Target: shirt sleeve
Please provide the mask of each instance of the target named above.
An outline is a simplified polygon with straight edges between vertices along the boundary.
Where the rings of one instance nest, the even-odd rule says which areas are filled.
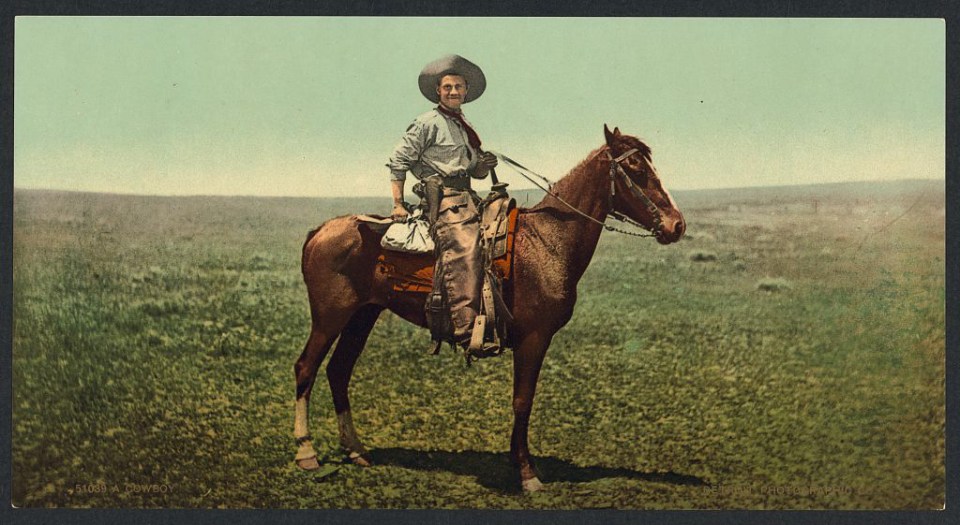
[[[428,139],[427,126],[418,119],[410,125],[395,148],[386,165],[391,170],[390,180],[406,180],[406,172],[411,169],[414,163],[419,161],[423,152],[427,146]]]

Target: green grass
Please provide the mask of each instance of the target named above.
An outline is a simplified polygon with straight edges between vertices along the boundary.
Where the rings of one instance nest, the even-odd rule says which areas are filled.
[[[326,468],[309,474],[293,466],[293,365],[310,327],[305,292],[299,273],[300,248],[307,230],[337,213],[386,210],[388,200],[159,198],[25,191],[15,193],[14,300],[13,496],[15,505],[31,507],[422,508],[783,508],[876,509],[939,508],[944,498],[944,231],[942,187],[927,188],[909,217],[892,223],[915,199],[861,187],[817,192],[806,187],[796,200],[757,197],[758,189],[724,195],[720,202],[703,192],[676,195],[687,217],[691,238],[671,247],[606,233],[581,286],[575,318],[555,337],[543,367],[529,438],[546,491],[522,495],[506,454],[512,422],[510,354],[465,366],[461,355],[427,356],[428,333],[389,314],[382,316],[357,367],[351,388],[356,426],[378,465],[368,470],[341,463],[330,393],[320,373],[310,415],[315,444]],[[789,285],[758,290],[764,281]]]

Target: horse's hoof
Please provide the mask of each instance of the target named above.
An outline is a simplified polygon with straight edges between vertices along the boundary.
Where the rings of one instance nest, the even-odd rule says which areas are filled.
[[[533,478],[522,480],[522,487],[524,492],[536,492],[542,490],[544,486],[537,477],[533,477]]]
[[[297,466],[304,470],[310,471],[319,469],[320,465],[315,455],[314,457],[299,459],[296,460]]]
[[[372,460],[367,454],[363,454],[356,452],[352,452],[348,456],[350,461],[354,464],[358,466],[365,467],[369,467],[373,465]]]

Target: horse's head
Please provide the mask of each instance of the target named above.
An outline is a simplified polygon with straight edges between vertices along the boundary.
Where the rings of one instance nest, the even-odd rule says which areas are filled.
[[[639,223],[654,233],[656,240],[662,244],[668,244],[678,241],[686,230],[683,216],[667,190],[663,186],[652,163],[650,148],[640,140],[635,137],[623,134],[616,128],[611,132],[605,124],[604,129],[608,151],[610,157],[613,195],[612,204],[613,211],[625,216]]]

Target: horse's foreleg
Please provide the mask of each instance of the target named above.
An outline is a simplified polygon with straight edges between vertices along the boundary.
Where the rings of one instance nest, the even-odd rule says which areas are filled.
[[[312,389],[318,369],[337,336],[343,323],[321,328],[318,322],[314,321],[309,338],[305,345],[304,349],[294,366],[296,381],[295,427],[294,434],[298,448],[295,458],[298,465],[304,469],[311,470],[319,468],[316,452],[312,444],[308,422],[309,402]]]
[[[363,350],[367,339],[383,307],[371,304],[356,311],[342,332],[336,348],[326,369],[328,381],[331,389],[335,411],[337,415],[340,442],[343,449],[353,463],[362,466],[369,466],[371,462],[366,450],[358,438],[353,423],[348,394],[348,388],[355,364]]]
[[[519,470],[521,483],[524,491],[531,492],[544,488],[537,476],[528,447],[528,427],[538,378],[546,350],[552,337],[533,333],[524,338],[514,352],[514,386],[513,399],[514,423],[511,439],[511,460]]]

